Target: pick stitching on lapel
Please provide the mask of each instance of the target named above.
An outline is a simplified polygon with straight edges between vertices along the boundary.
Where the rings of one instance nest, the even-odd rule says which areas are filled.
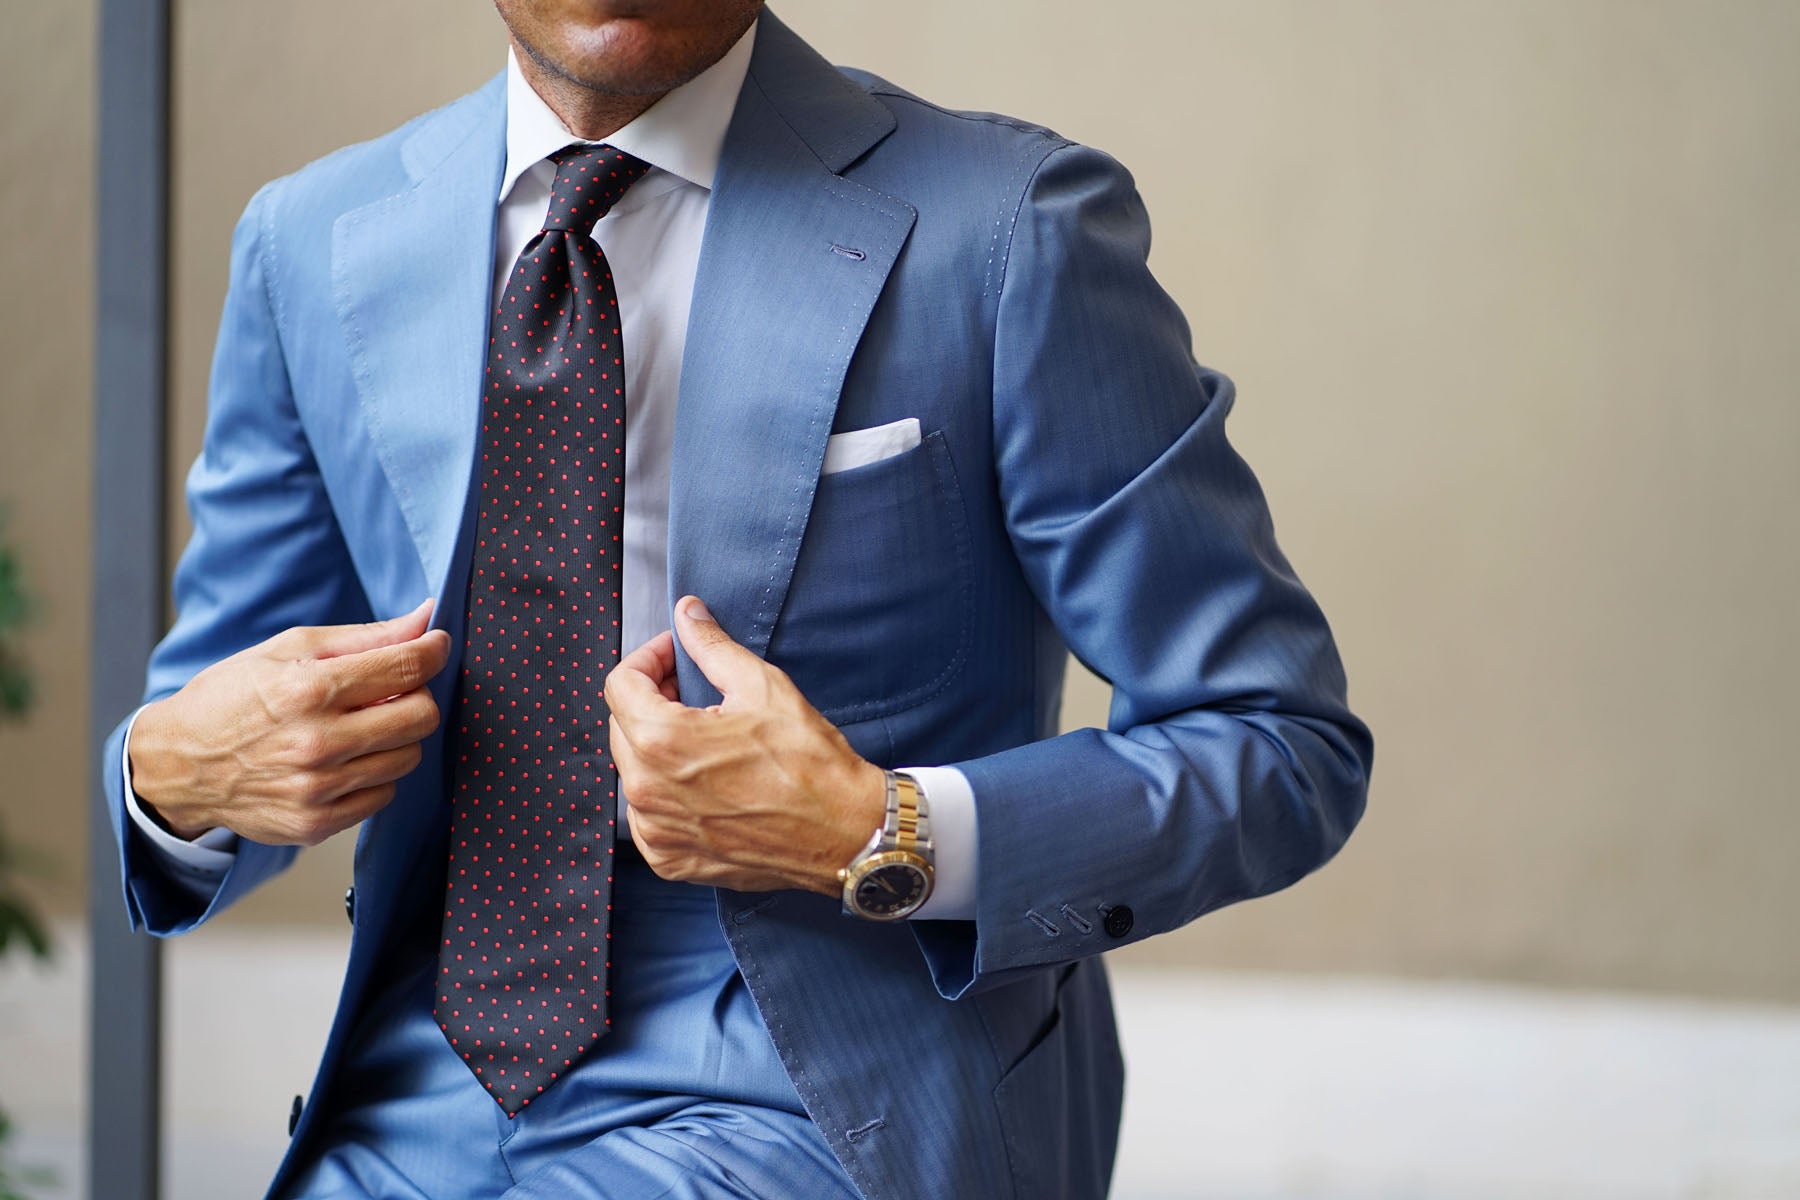
[[[344,214],[334,224],[331,254],[334,296],[365,421],[430,583],[440,586],[450,575],[473,462],[491,292],[496,198],[506,153],[503,74],[466,100],[426,117],[402,148],[402,160],[415,179],[411,188]]]

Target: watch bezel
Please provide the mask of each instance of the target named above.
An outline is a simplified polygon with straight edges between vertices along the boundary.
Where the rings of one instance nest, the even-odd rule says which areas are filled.
[[[891,849],[867,855],[842,872],[844,904],[858,917],[874,921],[893,921],[903,919],[918,911],[930,897],[934,883],[933,865],[921,854],[903,849]],[[857,894],[862,883],[877,872],[890,867],[904,867],[915,873],[922,882],[917,899],[890,912],[876,912],[863,907]]]

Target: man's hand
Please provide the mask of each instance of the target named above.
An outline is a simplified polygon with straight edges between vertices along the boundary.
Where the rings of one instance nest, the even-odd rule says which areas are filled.
[[[676,629],[695,664],[723,695],[723,703],[701,710],[680,704],[675,673],[674,633],[663,633],[632,652],[608,676],[605,693],[611,712],[610,742],[628,806],[630,833],[649,865],[662,877],[749,891],[798,887],[836,896],[840,887],[836,875],[868,840],[886,810],[883,770],[856,755],[840,732],[820,715],[784,674],[732,640],[696,597],[685,597],[676,605]]]
[[[450,637],[442,630],[427,632],[429,601],[405,616],[371,624],[290,629],[198,672],[179,692],[142,709],[129,740],[133,789],[148,810],[178,836],[189,838],[219,825],[262,844],[316,844],[376,812],[393,798],[396,782],[420,763],[420,742],[437,728],[440,713],[424,685],[444,667],[450,654]]]

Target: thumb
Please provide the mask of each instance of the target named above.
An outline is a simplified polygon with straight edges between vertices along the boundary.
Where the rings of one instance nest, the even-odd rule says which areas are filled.
[[[676,632],[683,646],[707,679],[727,697],[761,683],[767,665],[753,653],[736,642],[713,618],[706,606],[696,596],[686,596],[676,604]]]
[[[318,627],[312,630],[309,648],[315,658],[329,658],[358,653],[415,639],[423,635],[429,627],[433,601],[427,600],[410,612],[382,621],[366,623]]]

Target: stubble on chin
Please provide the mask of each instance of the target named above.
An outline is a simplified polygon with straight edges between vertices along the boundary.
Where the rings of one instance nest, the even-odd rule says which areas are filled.
[[[751,5],[732,14],[732,20],[707,27],[660,30],[640,18],[659,6],[639,0],[605,5],[609,19],[600,27],[558,37],[554,30],[536,28],[529,22],[506,21],[515,46],[545,77],[594,93],[624,97],[661,95],[693,79],[723,56],[754,20],[761,4]]]

